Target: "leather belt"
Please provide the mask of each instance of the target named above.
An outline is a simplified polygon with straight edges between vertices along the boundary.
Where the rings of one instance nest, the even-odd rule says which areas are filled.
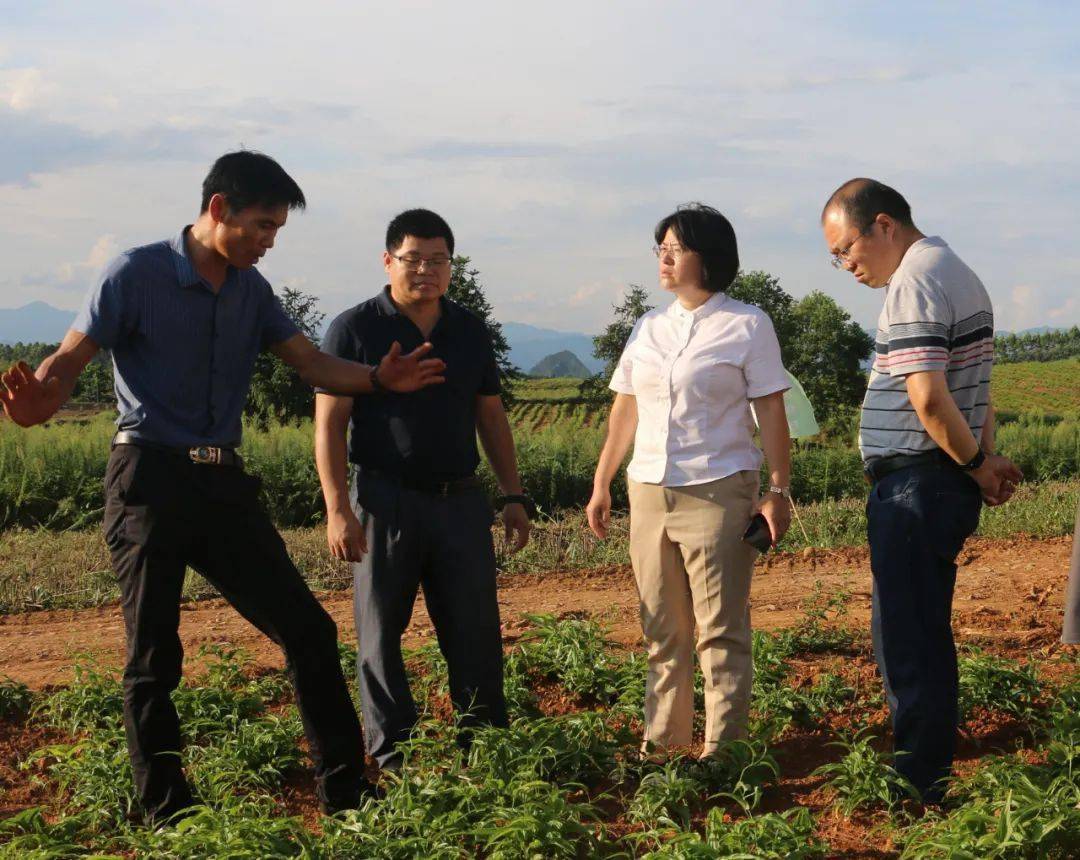
[[[902,469],[928,465],[949,465],[959,468],[953,459],[940,449],[912,455],[894,455],[875,459],[864,465],[864,472],[869,481],[873,483],[881,480],[886,476]]]
[[[169,446],[146,440],[129,431],[118,431],[112,441],[112,445],[130,445],[158,451],[185,458],[198,465],[217,465],[243,468],[243,459],[235,449],[222,447],[202,445],[187,448],[181,447]]]
[[[402,476],[378,470],[359,467],[358,474],[359,478],[370,477],[387,481],[411,490],[445,496],[479,488],[483,485],[475,475],[461,478],[442,481],[421,479],[406,476]]]

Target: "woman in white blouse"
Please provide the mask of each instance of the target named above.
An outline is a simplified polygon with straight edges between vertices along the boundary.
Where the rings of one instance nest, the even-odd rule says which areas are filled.
[[[655,229],[660,285],[676,297],[669,307],[648,312],[635,325],[610,384],[616,394],[587,512],[590,527],[601,540],[607,535],[611,505],[610,485],[633,441],[634,455],[628,468],[630,511],[630,553],[638,589],[643,632],[648,648],[644,741],[659,749],[691,746],[693,723],[693,654],[695,642],[704,675],[706,720],[703,757],[713,753],[722,742],[747,736],[752,670],[749,594],[753,563],[758,552],[741,539],[756,511],[765,516],[775,545],[790,524],[790,443],[782,393],[789,387],[773,325],[764,311],[724,295],[739,269],[736,237],[728,220],[713,208],[693,203],[664,218]],[[769,490],[759,499],[762,454],[753,442],[753,407],[770,473]]]

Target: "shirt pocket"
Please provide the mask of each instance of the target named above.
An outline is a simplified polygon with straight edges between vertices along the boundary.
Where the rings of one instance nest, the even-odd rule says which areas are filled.
[[[631,357],[631,383],[636,397],[651,400],[666,399],[670,390],[670,379],[664,366],[665,358],[657,348],[649,344],[637,344]]]

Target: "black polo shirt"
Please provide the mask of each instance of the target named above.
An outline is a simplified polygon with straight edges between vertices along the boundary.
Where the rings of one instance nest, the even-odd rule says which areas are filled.
[[[495,354],[485,323],[473,313],[444,297],[440,299],[442,314],[428,338],[434,348],[428,356],[446,361],[445,381],[412,393],[375,393],[355,396],[350,426],[349,460],[362,467],[417,480],[450,480],[473,475],[479,463],[476,430],[476,397],[482,395],[498,395],[501,391]],[[332,323],[323,342],[322,351],[346,359],[376,366],[396,339],[406,354],[426,341],[418,327],[394,306],[387,286],[380,294],[342,313]]]

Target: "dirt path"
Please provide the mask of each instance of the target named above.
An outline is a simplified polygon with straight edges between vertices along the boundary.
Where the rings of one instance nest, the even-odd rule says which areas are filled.
[[[1004,541],[972,540],[961,554],[953,623],[960,641],[987,641],[1008,649],[1052,646],[1060,632],[1064,591],[1071,548],[1071,538],[1043,540],[1013,539]],[[86,610],[62,610],[0,616],[0,676],[7,675],[36,689],[70,682],[74,655],[88,652],[107,665],[120,666],[124,660],[123,621],[118,605]],[[588,571],[506,575],[500,578],[500,598],[505,638],[512,643],[521,627],[522,612],[583,613],[608,623],[616,640],[632,644],[640,638],[633,575],[627,567]],[[858,625],[868,625],[871,577],[865,548],[772,556],[757,566],[752,592],[754,624],[768,630],[793,624],[819,581],[824,595],[846,591],[850,616]],[[181,634],[189,665],[201,644],[229,642],[247,649],[261,666],[280,667],[283,663],[280,651],[221,599],[183,604]],[[329,592],[319,595],[347,641],[355,641],[350,592]],[[417,645],[434,635],[421,598],[406,637],[407,645]]]

